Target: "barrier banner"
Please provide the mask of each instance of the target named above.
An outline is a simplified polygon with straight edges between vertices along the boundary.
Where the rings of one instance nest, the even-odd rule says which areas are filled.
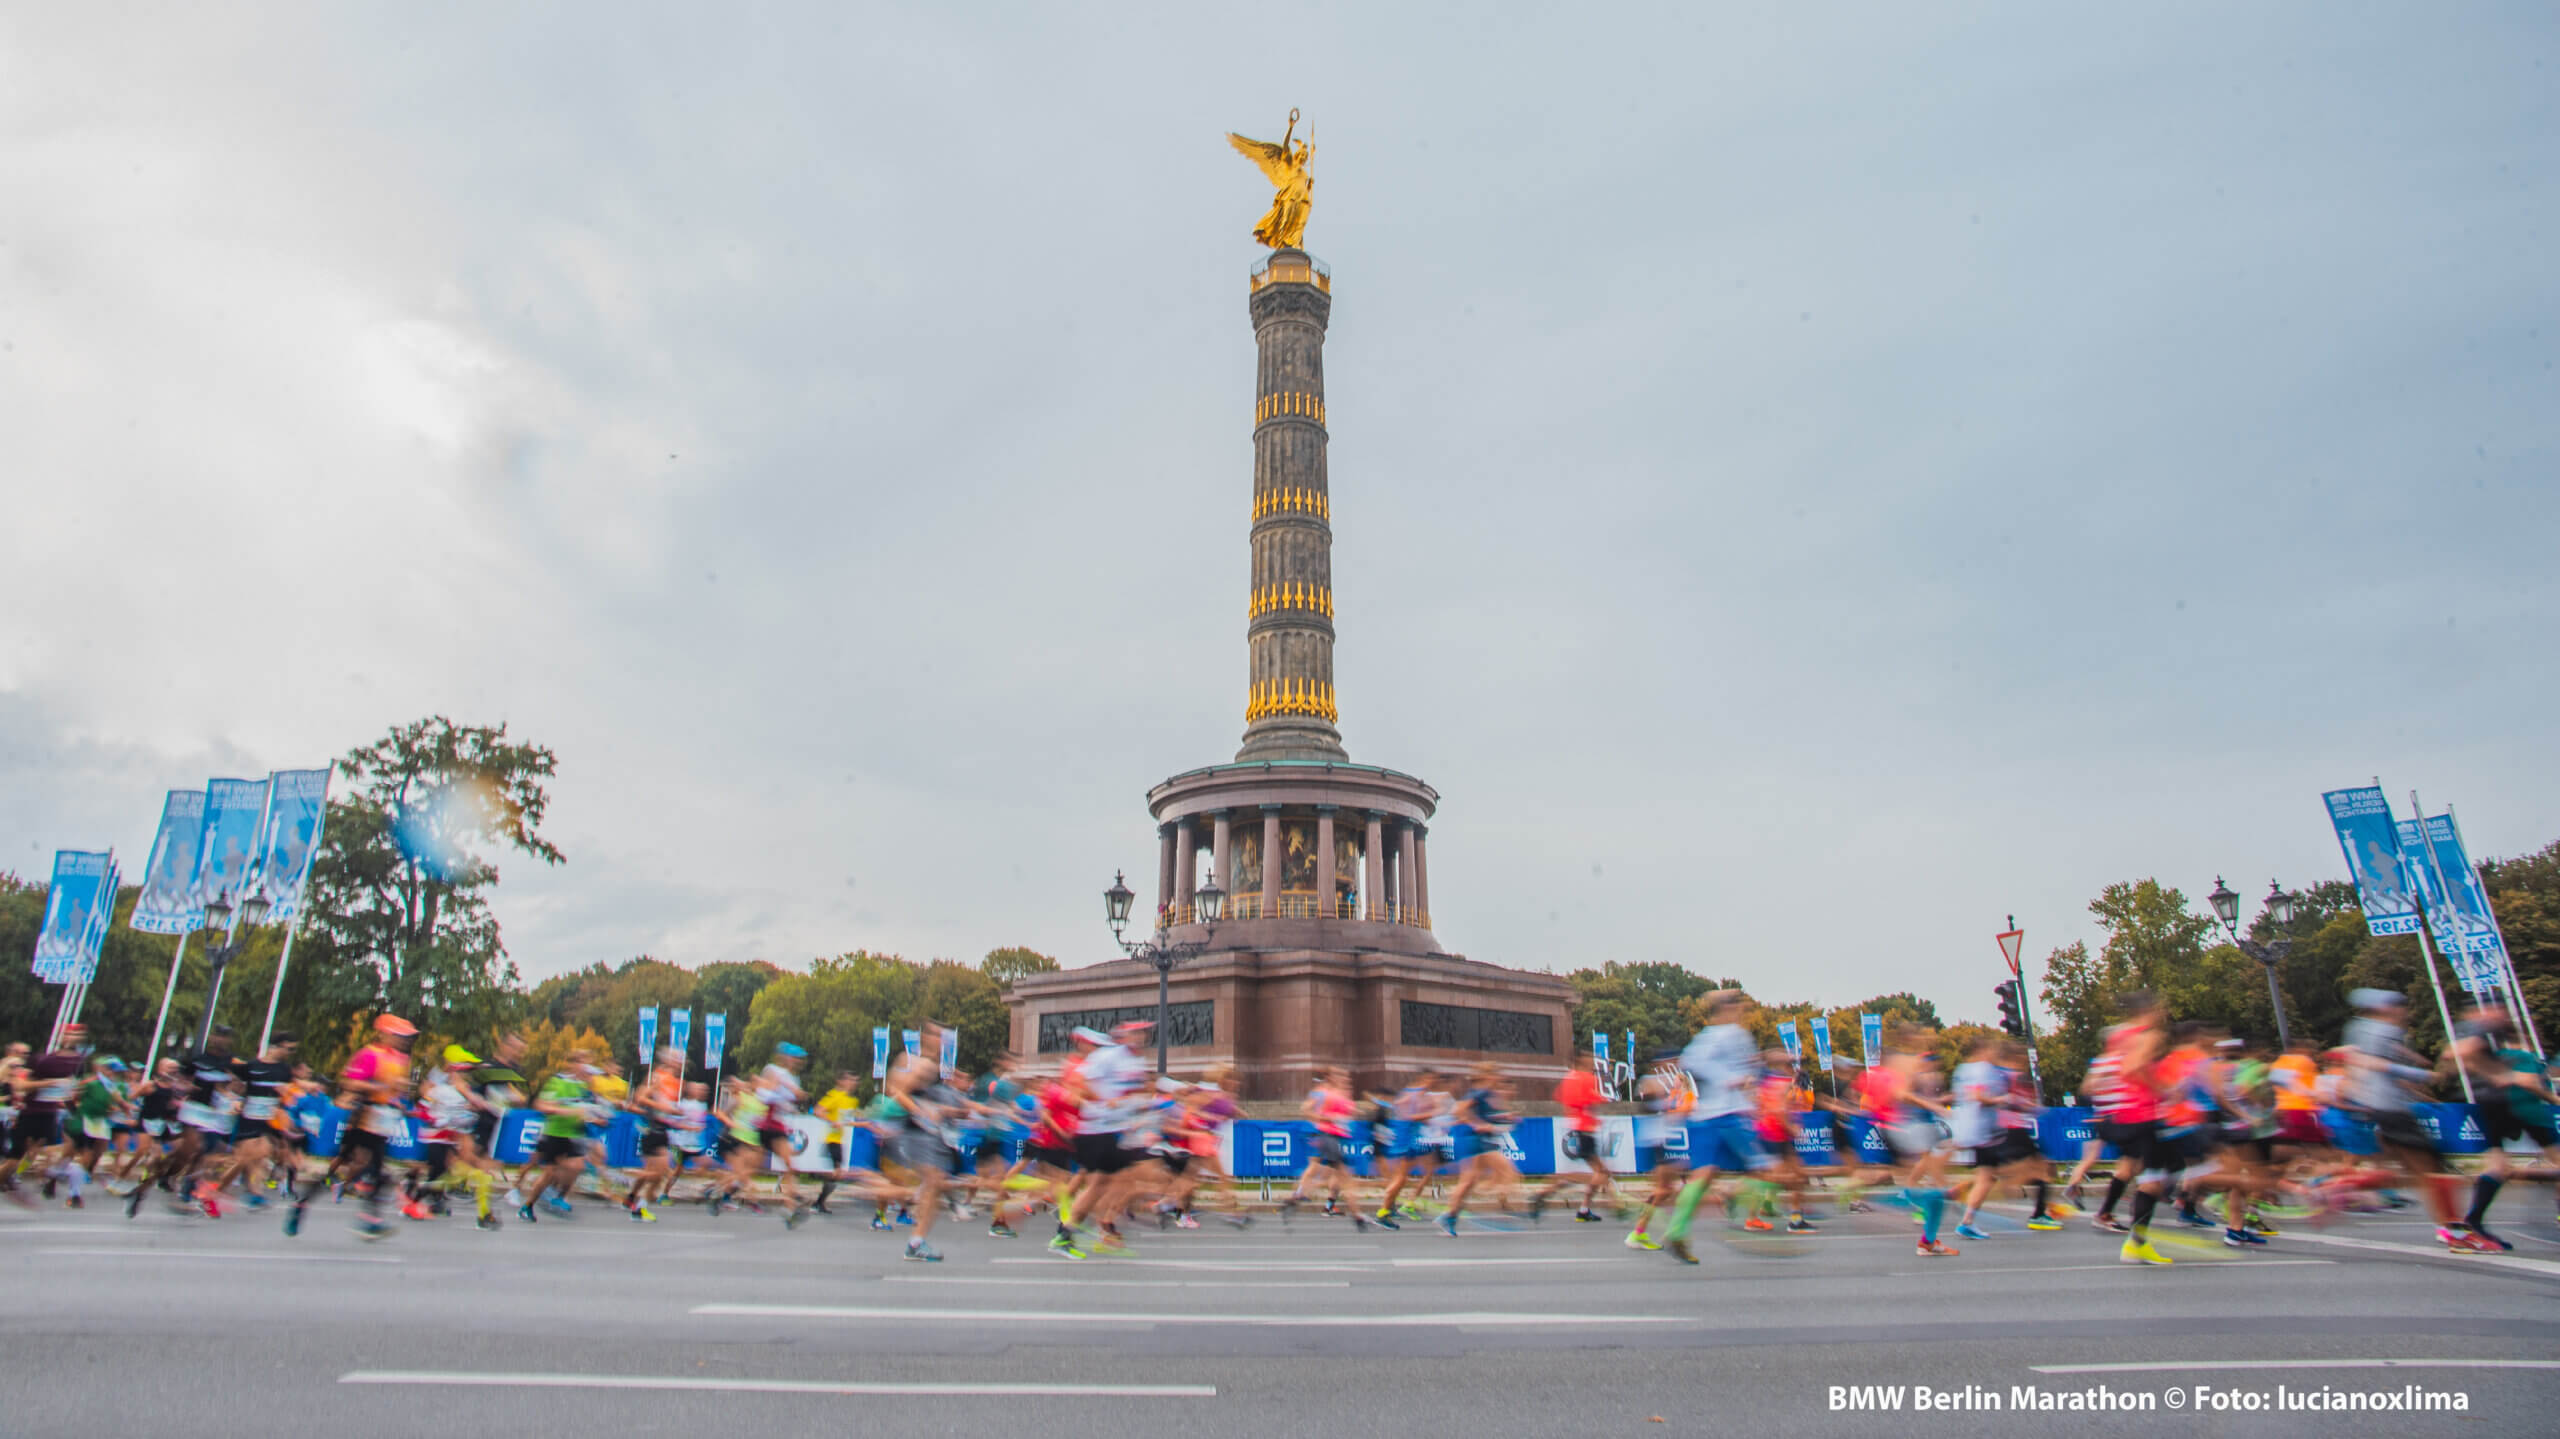
[[[206,795],[200,790],[169,791],[146,866],[140,895],[127,927],[143,933],[184,934],[199,928],[203,911],[193,898]]]
[[[2094,1109],[2083,1107],[2058,1107],[2044,1109],[2038,1116],[2035,1131],[2038,1147],[2047,1159],[2060,1163],[2076,1163],[2090,1140],[2096,1137],[2094,1126]],[[2102,1146],[2102,1154],[2109,1159],[2115,1157],[2117,1152],[2112,1146]]]
[[[235,904],[243,896],[253,863],[267,804],[269,782],[217,778],[208,785],[199,844],[199,860],[191,897],[198,910],[217,899]]]
[[[872,1077],[876,1080],[886,1080],[888,1069],[891,1030],[886,1026],[875,1026],[872,1033],[873,1045]]]
[[[692,1016],[690,1008],[679,1008],[670,1010],[669,1023],[669,1046],[679,1052],[681,1064],[690,1066],[690,1047]]]
[[[1837,1164],[1837,1137],[1833,1124],[1833,1115],[1823,1110],[1796,1115],[1797,1129],[1794,1147],[1801,1163],[1809,1166],[1824,1167]]]
[[[1862,1013],[1860,1017],[1861,1037],[1863,1049],[1863,1062],[1869,1068],[1881,1063],[1883,1047],[1882,1016],[1871,1013]]]
[[[1857,1162],[1893,1166],[1897,1164],[1897,1159],[1881,1131],[1869,1121],[1860,1116],[1839,1116],[1839,1121],[1846,1127]]]
[[[114,897],[108,887],[112,869],[110,853],[65,851],[56,853],[45,913],[36,937],[31,967],[34,974],[44,983],[75,982],[85,964],[95,966],[91,938],[98,931],[101,908],[111,912]]]
[[[246,892],[264,898],[269,906],[267,922],[277,924],[291,923],[297,913],[324,822],[327,792],[332,769],[275,771],[269,778],[269,796],[254,869]]]
[[[654,1065],[655,1059],[659,1014],[657,1006],[641,1006],[638,1011],[638,1044],[640,1065],[644,1072]]]
[[[2376,936],[2417,933],[2422,926],[2416,889],[2409,876],[2386,795],[2378,786],[2327,792],[2323,796],[2356,887],[2370,933]]]
[[[1600,1126],[1595,1135],[1599,1156],[1605,1168],[1614,1173],[1634,1173],[1643,1167],[1634,1142],[1633,1116],[1599,1116]],[[1568,1156],[1564,1149],[1569,1128],[1560,1121],[1551,1126],[1553,1150],[1547,1157],[1550,1173],[1563,1174],[1586,1172],[1586,1162]]]

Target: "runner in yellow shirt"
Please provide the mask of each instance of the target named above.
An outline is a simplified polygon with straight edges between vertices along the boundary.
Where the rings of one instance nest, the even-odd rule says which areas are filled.
[[[858,1084],[857,1076],[850,1070],[839,1072],[833,1087],[814,1102],[812,1112],[828,1130],[829,1175],[822,1183],[813,1207],[817,1213],[831,1214],[826,1202],[846,1167],[847,1157],[844,1136],[847,1127],[861,1110],[862,1102],[855,1091]]]

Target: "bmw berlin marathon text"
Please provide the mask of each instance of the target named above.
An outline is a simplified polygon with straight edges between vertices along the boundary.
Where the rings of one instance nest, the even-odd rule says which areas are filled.
[[[1829,1385],[1827,1409],[1834,1412],[2100,1412],[2187,1411],[2233,1413],[2276,1412],[2468,1412],[2468,1392],[2432,1390],[2413,1385],[2367,1390],[2279,1385],[2264,1389],[2199,1384],[2148,1390],[2094,1386],[2070,1390],[2020,1384],[2003,1391],[1976,1385],[1946,1389],[1899,1385]]]

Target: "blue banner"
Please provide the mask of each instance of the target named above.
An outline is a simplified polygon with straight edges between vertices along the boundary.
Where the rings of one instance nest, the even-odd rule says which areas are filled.
[[[64,852],[57,852],[43,921],[36,937],[31,969],[43,983],[69,983],[77,981],[84,967],[94,970],[93,938],[101,932],[102,912],[112,913],[111,856],[106,852]]]
[[[168,791],[158,830],[149,855],[139,898],[128,922],[128,928],[145,933],[184,934],[201,926],[203,913],[193,897],[206,796],[201,790]]]
[[[671,1010],[669,1018],[669,1046],[679,1052],[681,1065],[691,1065],[690,1046],[692,1022],[692,1013],[688,1007]]]
[[[938,1031],[939,1049],[938,1064],[943,1071],[952,1072],[958,1070],[958,1054],[959,1034],[956,1028],[945,1026]]]
[[[1818,1014],[1810,1020],[1819,1066],[1823,1073],[1828,1074],[1833,1073],[1833,1054],[1827,1014]]]
[[[1883,1047],[1883,1033],[1881,1016],[1873,1013],[1863,1013],[1860,1017],[1863,1061],[1866,1066],[1872,1067],[1881,1062]]]
[[[268,797],[269,781],[218,779],[209,783],[199,845],[199,861],[191,900],[200,909],[217,899],[235,904],[243,897],[255,860]]]
[[[1592,1037],[1592,1044],[1596,1070],[1605,1075],[1610,1065],[1610,1052],[1609,1033],[1604,1030],[1594,1030]]]
[[[705,1053],[704,1060],[706,1067],[716,1072],[724,1068],[725,1042],[725,1012],[707,1012],[704,1016]]]
[[[1802,1039],[1795,1021],[1790,1020],[1778,1025],[1778,1035],[1791,1061],[1800,1064],[1802,1056]]]
[[[872,1033],[873,1045],[872,1077],[876,1080],[885,1080],[888,1072],[891,1032],[888,1026],[875,1026]]]
[[[656,1057],[659,1012],[657,1006],[643,1006],[638,1009],[637,1021],[640,1064],[644,1071],[654,1066]]]
[[[905,1029],[901,1031],[904,1052],[911,1057],[920,1053],[921,1032],[913,1029]]]
[[[2377,936],[2417,933],[2422,928],[2418,890],[2409,874],[2386,796],[2378,786],[2328,792],[2323,796],[2356,887],[2370,933]]]
[[[269,796],[256,863],[248,892],[264,898],[269,906],[267,923],[288,924],[296,917],[324,821],[331,768],[279,771],[271,775]]]
[[[2425,820],[2424,833],[2435,879],[2441,880],[2445,908],[2455,929],[2452,935],[2439,932],[2439,941],[2465,990],[2477,994],[2502,984],[2504,978],[2503,947],[2485,891],[2464,847],[2450,812]]]

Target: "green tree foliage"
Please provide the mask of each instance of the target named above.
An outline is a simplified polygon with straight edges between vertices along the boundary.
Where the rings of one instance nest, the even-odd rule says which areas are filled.
[[[1578,995],[1574,1019],[1577,1052],[1588,1051],[1595,1028],[1610,1033],[1614,1052],[1626,1030],[1635,1031],[1639,1054],[1683,1046],[1696,1028],[1683,1008],[1715,988],[1739,986],[1714,981],[1673,962],[1610,962],[1601,968],[1577,970],[1567,977]]]
[[[896,956],[856,951],[815,962],[806,974],[783,974],[761,989],[735,1047],[743,1068],[763,1065],[783,1042],[797,1043],[809,1052],[809,1073],[824,1082],[840,1071],[852,1071],[867,1084],[872,1071],[872,1028],[886,1025],[896,1035],[930,1020],[958,1030],[960,1067],[976,1073],[1005,1048],[1010,1017],[994,981],[976,968],[947,959],[920,966]]]
[[[2555,1042],[2555,1031],[2560,1031],[2560,841],[2532,854],[2509,860],[2488,862],[2481,866],[2482,883],[2500,923],[2523,993],[2547,1044]]]
[[[979,971],[1000,986],[1007,986],[1028,974],[1058,972],[1062,966],[1055,958],[1026,947],[1010,946],[990,951],[979,964]]]
[[[320,1010],[389,1009],[447,1033],[475,1032],[507,1021],[517,1004],[516,971],[508,962],[488,896],[500,873],[483,851],[515,852],[558,865],[562,853],[539,833],[557,760],[547,748],[508,740],[505,726],[463,726],[438,716],[396,727],[380,741],[352,750],[338,765],[344,792],[330,803],[322,844],[314,855],[303,940],[297,951],[297,969],[308,952],[313,973],[303,981],[306,1002]],[[460,847],[452,862],[439,866],[402,847],[396,830],[424,816]]]

